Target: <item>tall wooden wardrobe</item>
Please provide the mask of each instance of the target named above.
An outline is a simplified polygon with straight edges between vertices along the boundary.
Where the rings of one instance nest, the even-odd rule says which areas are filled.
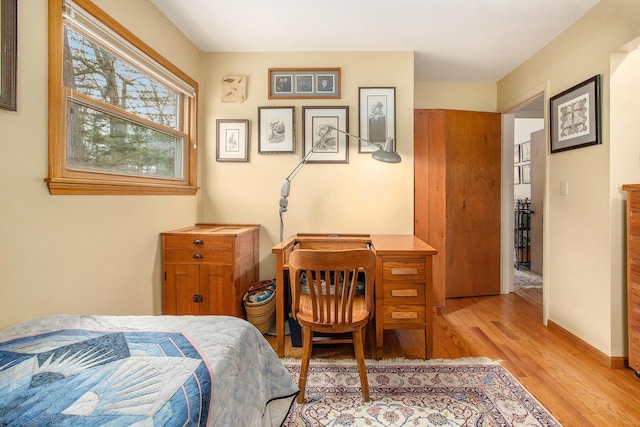
[[[419,110],[414,111],[414,234],[439,251],[433,260],[434,294],[434,305],[443,306],[446,298],[500,294],[500,235],[501,169],[501,114],[495,113],[448,110]]]

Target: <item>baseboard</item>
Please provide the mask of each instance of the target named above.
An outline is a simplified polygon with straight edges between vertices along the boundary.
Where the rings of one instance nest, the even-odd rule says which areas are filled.
[[[592,355],[606,366],[615,369],[626,369],[628,366],[628,357],[613,357],[605,354],[599,350],[560,326],[549,319],[546,326],[554,332],[559,334],[571,341],[575,346],[581,348],[586,352]]]

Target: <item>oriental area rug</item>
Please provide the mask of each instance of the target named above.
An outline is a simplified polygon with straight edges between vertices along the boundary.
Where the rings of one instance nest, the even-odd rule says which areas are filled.
[[[516,426],[530,427],[539,426],[560,427],[560,423],[498,362],[483,358],[418,361],[414,360],[366,360],[371,401],[366,403],[362,401],[359,376],[355,360],[334,360],[312,359],[309,368],[304,405],[294,404],[283,426],[291,427],[342,426],[470,426],[481,427]],[[299,376],[300,360],[284,359],[285,365],[296,382]]]

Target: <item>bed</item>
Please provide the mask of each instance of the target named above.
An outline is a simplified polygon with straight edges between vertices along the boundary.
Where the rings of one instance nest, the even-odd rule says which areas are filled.
[[[244,426],[281,426],[298,392],[297,386],[269,344],[255,327],[242,319],[225,316],[122,316],[56,315],[25,321],[0,331],[0,425],[5,426],[87,426]]]

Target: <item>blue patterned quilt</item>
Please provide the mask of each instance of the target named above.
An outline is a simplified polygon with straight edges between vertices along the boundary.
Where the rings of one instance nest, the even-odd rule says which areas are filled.
[[[0,331],[0,426],[147,426],[261,426],[280,425],[286,416],[298,391],[297,387],[269,344],[255,327],[242,319],[224,316],[74,316],[62,315],[33,319]]]

